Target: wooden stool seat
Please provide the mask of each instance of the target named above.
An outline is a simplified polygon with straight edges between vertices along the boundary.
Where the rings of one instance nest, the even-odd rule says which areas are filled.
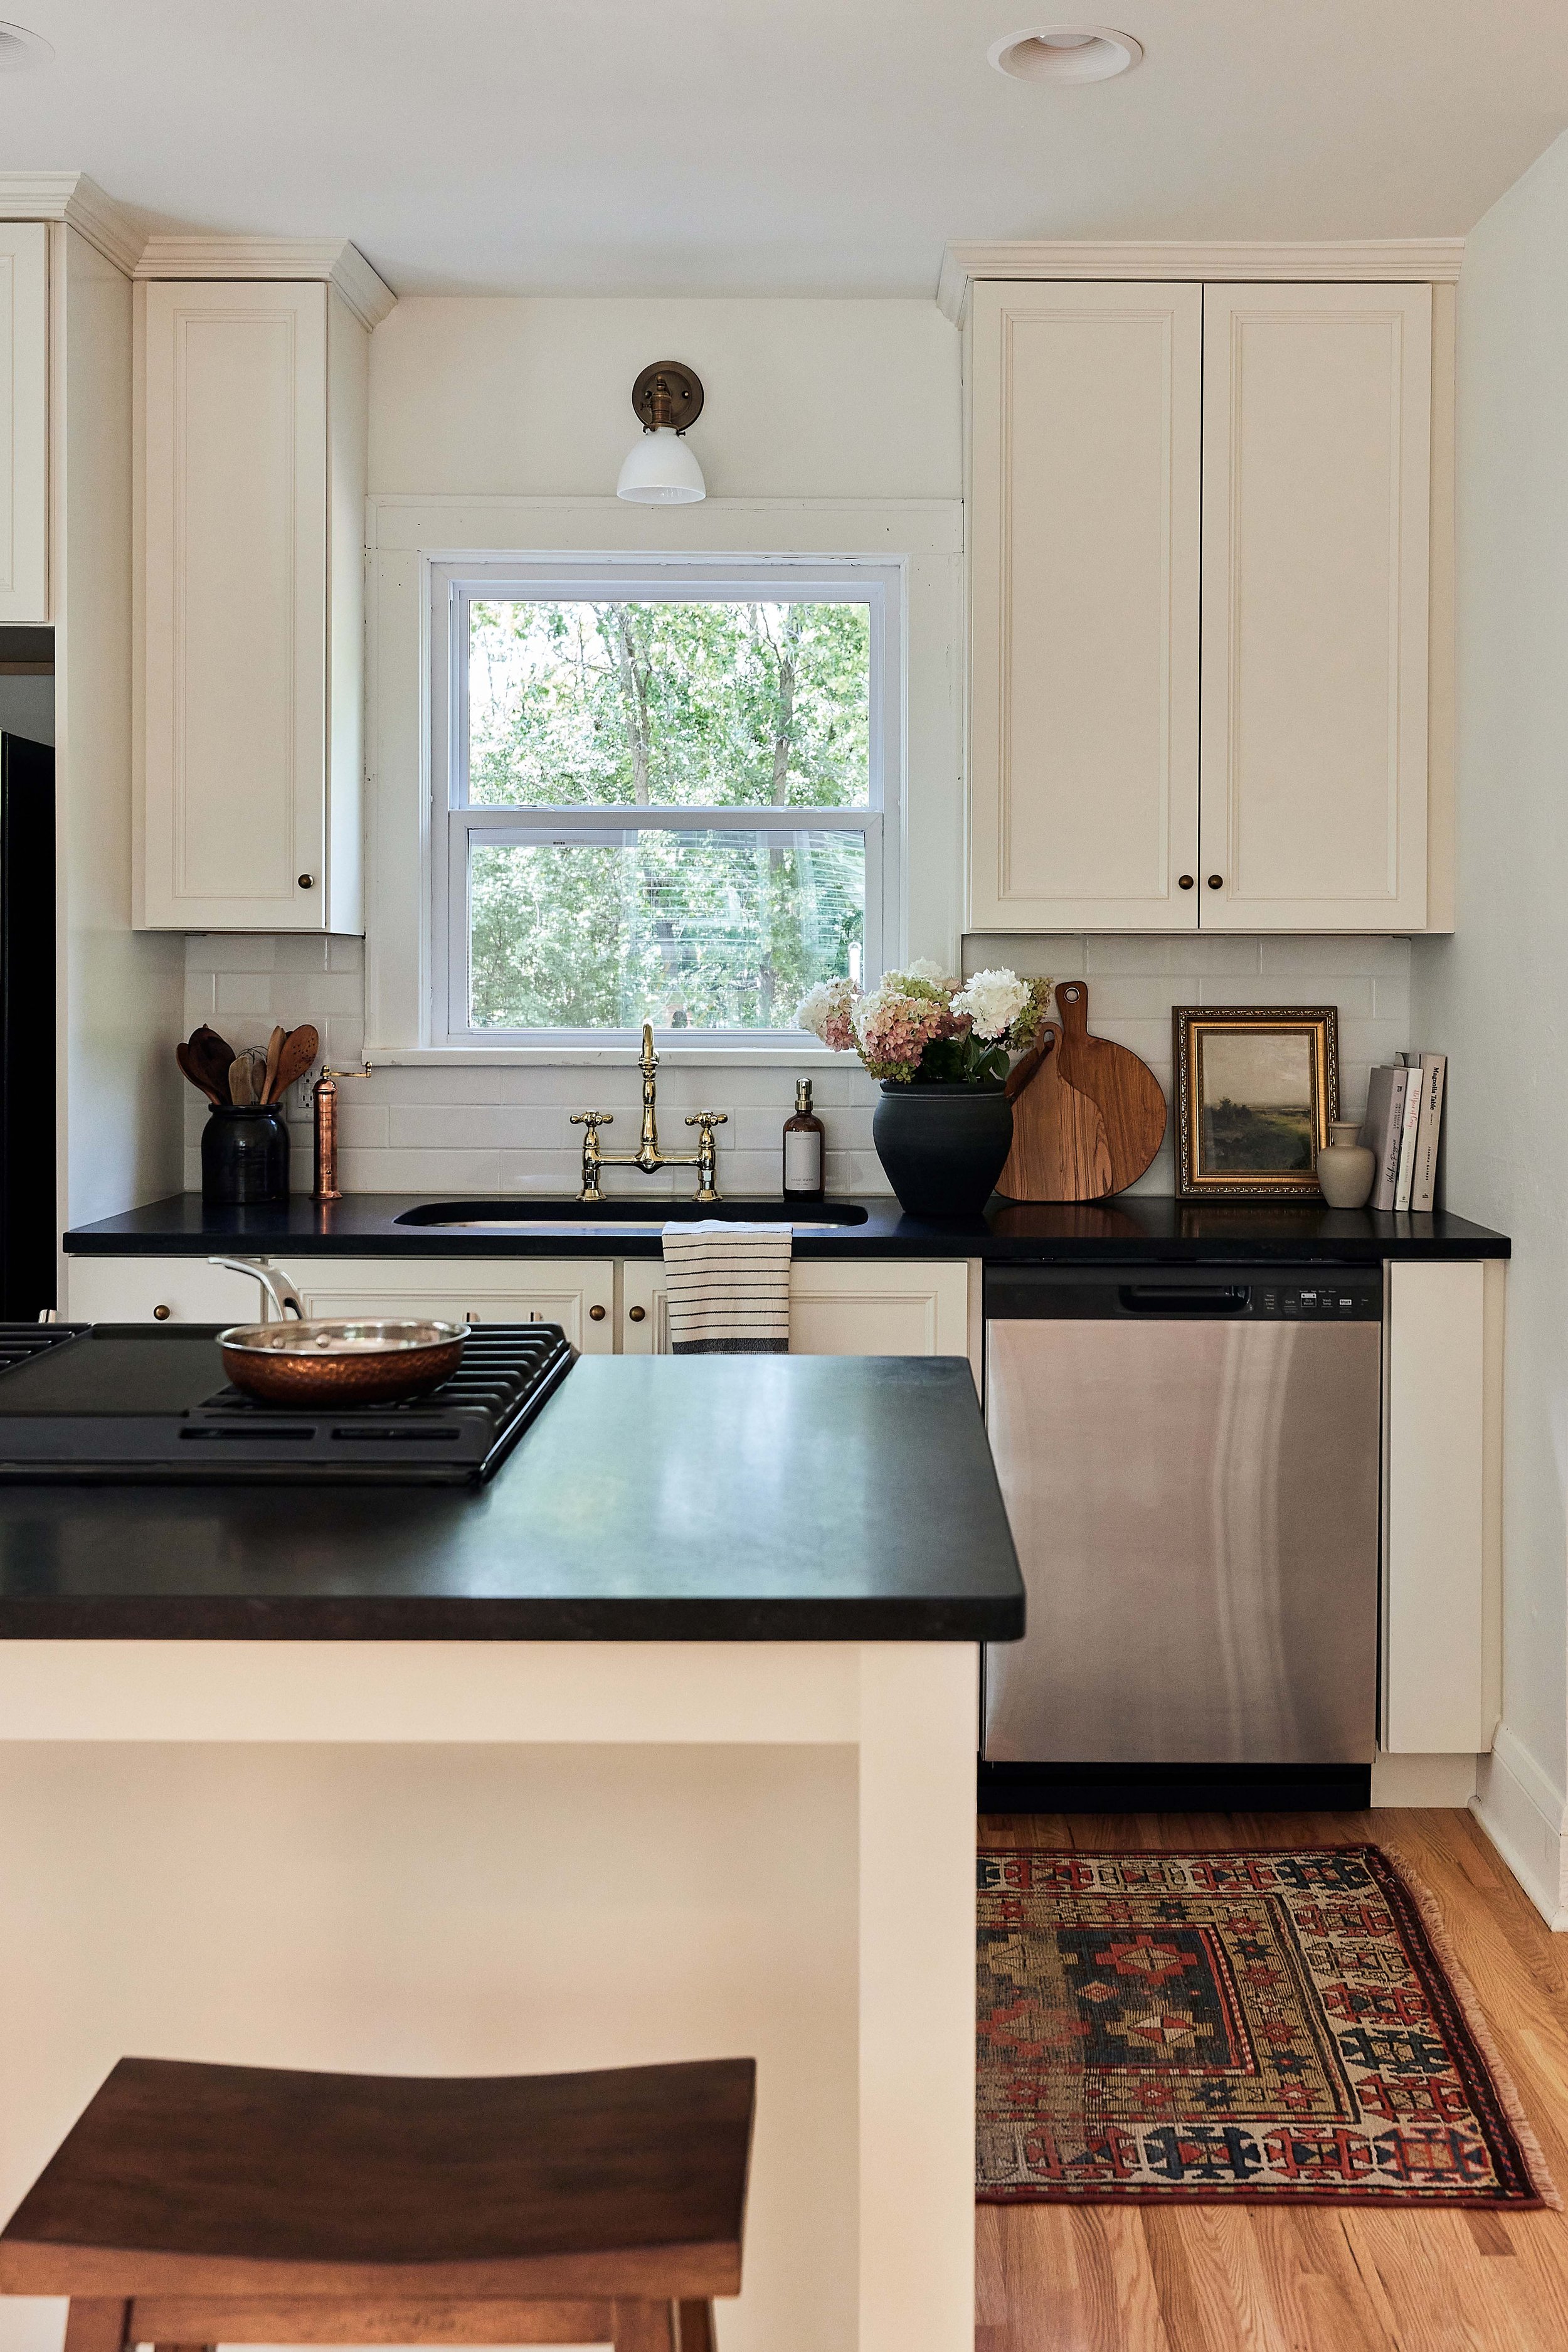
[[[560,2075],[465,2079],[356,2076],[126,2058],[113,2070],[0,2234],[0,2292],[72,2298],[66,2352],[122,2352],[127,2345],[612,2341],[621,2352],[709,2352],[712,2297],[737,2294],[756,2072],[752,2060],[727,2060]]]

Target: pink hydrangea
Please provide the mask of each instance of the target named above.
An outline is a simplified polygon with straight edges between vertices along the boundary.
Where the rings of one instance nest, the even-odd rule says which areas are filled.
[[[943,1001],[934,993],[916,993],[896,986],[896,975],[872,993],[858,1000],[854,1008],[853,1027],[862,1060],[871,1075],[881,1079],[908,1080],[914,1077],[928,1043],[955,1034],[956,1027]]]
[[[852,1050],[856,1043],[852,1022],[852,1012],[857,994],[853,984],[847,977],[816,984],[799,1007],[797,1016],[798,1025],[816,1034],[829,1048],[839,1053]]]

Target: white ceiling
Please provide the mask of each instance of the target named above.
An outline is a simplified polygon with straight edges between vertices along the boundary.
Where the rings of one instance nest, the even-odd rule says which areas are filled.
[[[352,237],[397,291],[929,294],[949,236],[1360,237],[1463,234],[1568,123],[1568,8],[1562,0],[1092,0],[1076,15],[1069,0],[0,0],[0,9],[54,43],[57,61],[39,71],[0,76],[0,168],[81,168],[152,226]],[[986,64],[987,47],[1015,28],[1107,21],[1145,43],[1145,62],[1120,80],[1059,89],[1003,79]]]

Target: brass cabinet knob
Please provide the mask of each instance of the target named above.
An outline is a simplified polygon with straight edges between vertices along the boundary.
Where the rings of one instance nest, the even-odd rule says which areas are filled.
[[[1223,886],[1223,877],[1218,874],[1211,874],[1207,878],[1207,887],[1213,889],[1220,889]]]
[[[607,1311],[603,1305],[596,1304],[589,1308],[590,1319],[597,1322],[604,1319]]]
[[[153,1318],[160,1321],[170,1319],[172,1310],[168,1305],[161,1303],[155,1306],[152,1311]]]
[[[1190,889],[1194,887],[1195,877],[1189,874],[1183,874],[1178,878],[1178,887],[1185,891]]]
[[[629,1319],[633,1322],[640,1322],[645,1319],[645,1309],[641,1306],[633,1306],[628,1309]]]
[[[313,887],[315,884],[315,877],[313,874],[302,873],[298,877],[298,887],[304,889],[308,889]]]

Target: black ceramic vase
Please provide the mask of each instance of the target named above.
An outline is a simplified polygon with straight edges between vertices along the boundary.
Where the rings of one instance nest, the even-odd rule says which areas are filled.
[[[883,1081],[873,1118],[873,1144],[900,1204],[907,1214],[927,1218],[975,1217],[984,1209],[1009,1152],[1013,1129],[1012,1107],[999,1080],[978,1085]]]
[[[289,1136],[282,1104],[262,1105],[215,1105],[203,1130],[201,1146],[204,1202],[211,1206],[286,1204],[289,1196]]]

